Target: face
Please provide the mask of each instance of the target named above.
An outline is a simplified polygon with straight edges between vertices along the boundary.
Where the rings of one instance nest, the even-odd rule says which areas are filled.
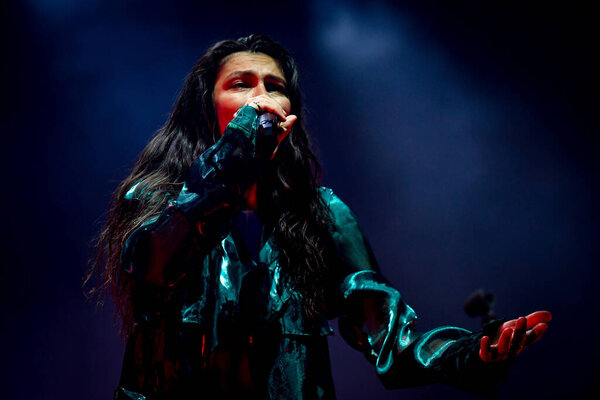
[[[239,52],[226,57],[220,66],[217,76],[213,95],[219,127],[221,134],[232,119],[235,112],[245,105],[249,98],[261,95],[268,95],[273,99],[289,114],[291,110],[291,104],[286,94],[287,83],[283,73],[274,59],[263,53]]]

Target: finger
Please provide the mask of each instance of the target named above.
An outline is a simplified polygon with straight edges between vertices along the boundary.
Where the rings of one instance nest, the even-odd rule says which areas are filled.
[[[278,124],[279,130],[277,137],[278,143],[270,158],[273,159],[277,152],[281,143],[289,133],[294,123],[297,119],[297,116],[293,115],[289,115],[285,121]]]
[[[480,345],[479,355],[483,362],[490,362],[491,360],[491,355],[490,340],[489,336],[483,336],[481,340]]]
[[[552,314],[548,311],[537,311],[535,312],[530,314],[526,317],[527,321],[527,329],[531,329],[532,328],[536,325],[540,323],[548,323],[552,318]]]
[[[525,343],[526,337],[526,331],[527,321],[525,317],[520,317],[517,321],[510,342],[509,356],[515,356],[519,354],[522,350]]]
[[[526,330],[527,322],[527,318],[525,317],[519,317],[516,322],[515,327],[515,333],[520,334],[520,333],[524,333]]]
[[[287,113],[277,101],[266,95],[260,95],[258,96],[249,98],[246,102],[246,104],[256,109],[259,113],[270,112],[275,114],[282,121],[286,119]]]
[[[503,330],[509,328],[514,329],[514,328],[516,324],[517,319],[514,319],[507,321],[502,324],[500,329]]]
[[[513,329],[509,328],[510,329],[503,330],[498,341],[497,348],[497,350],[498,354],[502,355],[506,355],[508,353],[510,346],[511,339],[513,335]]]
[[[527,332],[526,337],[526,339],[524,347],[527,347],[541,339],[541,337],[547,329],[548,325],[544,323],[540,323]]]
[[[285,118],[286,119],[277,125],[280,129],[280,133],[278,136],[278,142],[280,143],[291,130],[292,126],[293,126],[297,119],[297,116],[293,115],[290,115]]]

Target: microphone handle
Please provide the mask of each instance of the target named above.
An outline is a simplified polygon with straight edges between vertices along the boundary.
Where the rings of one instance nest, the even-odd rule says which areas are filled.
[[[275,114],[266,112],[260,115],[259,118],[259,131],[256,138],[256,152],[262,157],[270,158],[277,145],[277,127],[278,119]]]

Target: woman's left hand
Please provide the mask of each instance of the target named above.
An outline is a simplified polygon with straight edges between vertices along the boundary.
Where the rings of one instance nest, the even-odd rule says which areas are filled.
[[[547,323],[552,319],[551,313],[547,311],[537,311],[527,316],[505,322],[499,329],[496,336],[492,342],[489,336],[482,337],[480,344],[479,356],[485,362],[496,362],[514,358],[525,348],[539,340],[548,327]]]

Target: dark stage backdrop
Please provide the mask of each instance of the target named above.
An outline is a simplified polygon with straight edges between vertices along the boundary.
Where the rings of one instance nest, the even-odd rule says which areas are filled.
[[[28,0],[2,2],[2,128],[3,157],[1,308],[2,397],[12,399],[109,399],[118,381],[123,345],[113,328],[110,302],[97,312],[84,298],[80,287],[93,235],[98,231],[109,196],[153,132],[162,125],[190,67],[212,42],[258,31],[271,35],[293,51],[301,67],[309,120],[324,166],[324,182],[353,208],[370,239],[383,273],[396,285],[420,316],[420,329],[449,324],[477,330],[480,323],[465,316],[461,306],[472,291],[482,287],[497,295],[496,312],[509,318],[540,309],[551,310],[555,318],[543,340],[519,356],[500,399],[575,398],[593,387],[599,328],[595,297],[598,280],[598,184],[597,93],[591,11],[573,3],[559,7],[548,3],[455,1],[451,2],[346,2],[331,0],[296,2],[204,2]],[[440,385],[386,392],[369,363],[336,335],[330,339],[333,373],[339,399],[468,399],[474,396]]]

